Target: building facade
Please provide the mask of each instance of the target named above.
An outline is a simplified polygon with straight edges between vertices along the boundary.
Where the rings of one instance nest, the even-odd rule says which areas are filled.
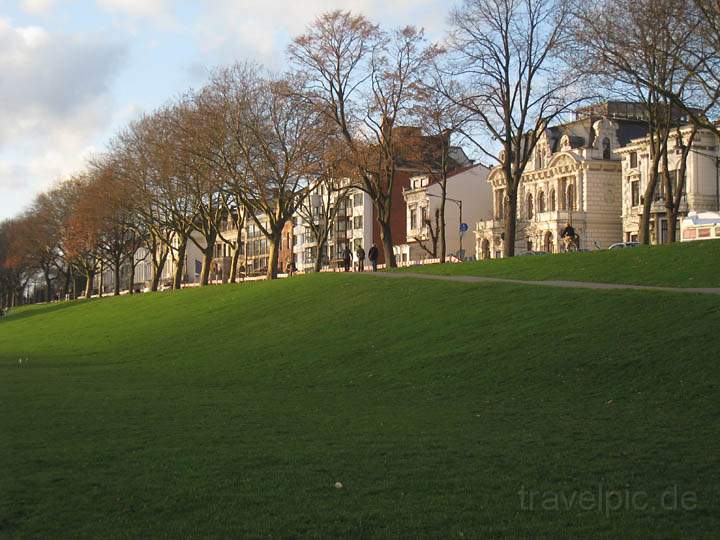
[[[475,239],[466,231],[461,230],[461,223],[472,224],[492,218],[492,189],[487,180],[489,168],[480,164],[460,169],[448,176],[445,216],[446,256],[454,255],[459,259],[475,259]],[[439,257],[439,241],[432,241],[439,238],[439,211],[442,201],[442,189],[438,179],[425,175],[412,177],[410,188],[403,192],[406,205],[406,244],[400,246],[402,258],[414,263]]]
[[[338,267],[345,248],[349,247],[355,258],[355,253],[361,245],[367,254],[373,242],[374,225],[373,220],[373,205],[369,195],[358,188],[350,186],[350,180],[345,180],[344,185],[340,190],[329,193],[321,187],[310,193],[307,205],[310,210],[311,216],[306,213],[296,213],[293,230],[294,242],[293,250],[297,269],[301,271],[312,271],[320,248],[324,268]],[[318,240],[308,222],[311,217],[319,222],[326,220],[323,209],[333,207],[335,216],[331,223],[326,246],[318,247]]]
[[[676,240],[680,239],[680,232],[684,217],[691,213],[699,213],[720,210],[720,183],[718,175],[718,162],[720,154],[718,137],[709,130],[700,128],[695,136],[687,160],[685,182],[685,189],[680,205]],[[650,175],[652,161],[649,137],[641,137],[632,140],[617,151],[622,163],[622,220],[624,241],[638,241],[640,224],[643,211],[644,194]],[[668,242],[668,226],[664,201],[665,187],[661,177],[657,183],[650,212],[650,243],[655,244]],[[678,181],[681,144],[688,144],[691,127],[685,126],[680,131],[681,140],[675,131],[670,137],[668,143],[668,168],[674,185],[678,185]]]
[[[516,254],[538,251],[553,253],[563,250],[559,235],[567,223],[571,223],[579,237],[579,249],[604,248],[622,239],[622,167],[620,157],[614,152],[634,138],[647,134],[647,126],[638,105],[611,102],[577,111],[576,120],[546,129],[537,142],[533,155],[523,174],[518,194],[516,239],[514,238]],[[495,258],[502,255],[504,236],[504,208],[505,186],[502,169],[495,167],[488,176],[493,192],[493,219],[477,222],[475,233],[478,259]]]

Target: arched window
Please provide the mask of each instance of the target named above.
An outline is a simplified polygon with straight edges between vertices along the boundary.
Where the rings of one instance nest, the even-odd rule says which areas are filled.
[[[546,212],[545,196],[543,191],[540,191],[538,195],[537,205],[539,214],[540,213]]]
[[[567,209],[572,211],[576,210],[576,206],[575,193],[574,184],[569,184],[567,188]]]
[[[555,189],[551,189],[550,194],[550,211],[556,211],[556,194]]]
[[[532,194],[528,194],[527,198],[526,211],[526,215],[527,219],[532,219],[534,214],[533,199],[533,198]]]
[[[603,159],[611,159],[611,145],[609,137],[605,137],[602,142],[603,150]]]

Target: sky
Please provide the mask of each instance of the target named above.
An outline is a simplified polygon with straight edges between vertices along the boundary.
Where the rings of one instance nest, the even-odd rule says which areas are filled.
[[[144,112],[149,112],[175,96],[202,85],[212,68],[247,59],[257,60],[273,71],[285,68],[285,49],[292,36],[299,34],[322,11],[349,8],[389,27],[411,24],[425,28],[429,39],[440,39],[444,33],[451,3],[440,0],[5,0],[0,0],[0,221],[21,213],[32,201],[34,196],[60,179],[81,170],[87,158],[102,151],[112,134]]]

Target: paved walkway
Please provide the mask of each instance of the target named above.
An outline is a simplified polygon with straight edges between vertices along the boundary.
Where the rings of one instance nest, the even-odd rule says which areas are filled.
[[[403,272],[365,272],[355,274],[397,279],[416,279],[433,280],[468,283],[504,283],[565,288],[579,288],[601,290],[633,290],[665,292],[720,295],[720,288],[687,288],[604,283],[556,280],[540,281],[513,279],[475,276],[453,276]]]

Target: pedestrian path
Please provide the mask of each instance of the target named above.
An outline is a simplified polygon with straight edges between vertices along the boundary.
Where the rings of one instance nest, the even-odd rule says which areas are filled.
[[[355,274],[394,279],[418,279],[470,283],[504,283],[564,288],[577,288],[601,290],[633,290],[695,294],[701,294],[720,295],[720,288],[688,288],[604,283],[560,280],[551,280],[541,281],[501,278],[473,276],[454,276],[401,272],[366,272]]]

